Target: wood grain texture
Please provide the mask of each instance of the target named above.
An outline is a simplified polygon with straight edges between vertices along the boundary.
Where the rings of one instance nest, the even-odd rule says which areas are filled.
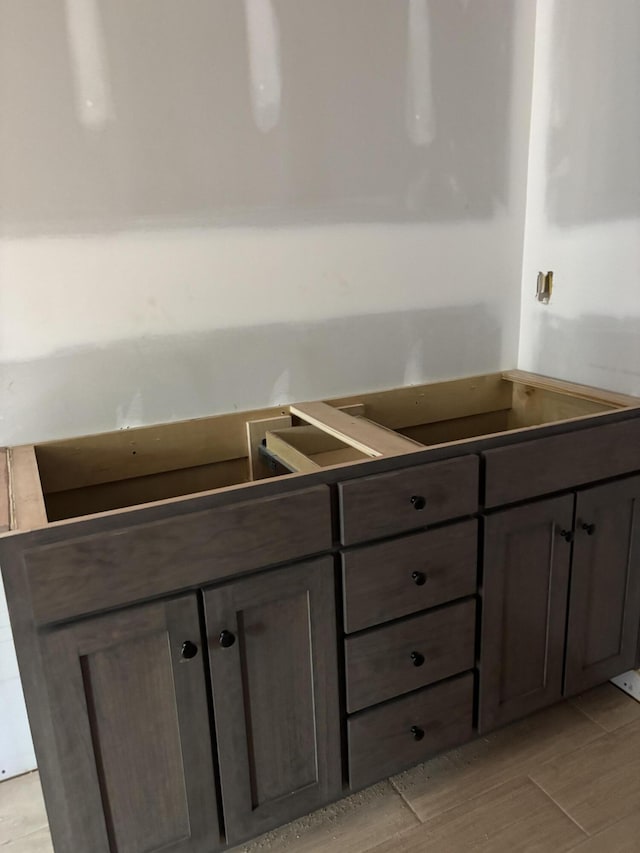
[[[248,420],[246,424],[249,480],[256,480],[271,476],[271,471],[260,453],[260,446],[265,439],[268,431],[291,427],[292,420],[290,415],[286,415],[258,420]]]
[[[472,737],[473,695],[473,674],[467,674],[460,677],[350,717],[347,723],[350,787],[355,790],[400,771],[409,765],[417,764],[438,752],[460,745]],[[425,733],[421,740],[416,740],[411,730],[415,725]]]
[[[312,473],[320,470],[321,466],[307,455],[290,443],[280,434],[269,431],[266,435],[266,445],[269,450],[273,452],[284,465],[291,470],[306,473]]]
[[[563,395],[599,402],[614,407],[635,407],[640,406],[640,398],[621,393],[557,379],[521,370],[511,370],[503,372],[504,379],[514,383],[556,392]]]
[[[368,631],[345,640],[345,654],[347,710],[351,713],[473,668],[475,657],[475,629],[476,599],[455,604]],[[423,662],[417,667],[412,659],[411,654],[419,654]]]
[[[162,521],[94,534],[27,551],[24,556],[35,619],[40,624],[57,621],[207,583],[254,569],[328,550],[332,542],[330,495],[326,485],[273,497],[173,517]]]
[[[208,853],[221,848],[202,655],[184,662],[179,654],[184,640],[189,639],[200,645],[200,627],[196,597],[187,597],[94,619],[49,632],[42,640],[49,703],[55,722],[57,752],[71,826],[70,847],[53,835],[56,849],[135,853],[165,850],[175,853]]]
[[[35,449],[32,445],[11,448],[8,453],[8,463],[11,513],[11,527],[16,530],[23,531],[28,531],[44,527],[48,522]]]
[[[343,544],[348,545],[415,529],[478,512],[478,457],[469,455],[427,465],[421,465],[393,473],[365,477],[340,483],[338,487],[340,497],[341,537]],[[424,503],[412,501],[413,497],[424,498]]]
[[[398,429],[508,409],[511,405],[512,383],[502,378],[502,374],[497,373],[422,385],[335,399],[328,401],[332,406],[342,406],[360,400],[366,407],[366,417],[391,429]]]
[[[640,476],[578,493],[576,515],[576,540],[574,544],[567,635],[565,675],[565,695],[573,695],[601,683],[634,667],[640,626]],[[595,525],[592,535],[588,535],[582,525]]]
[[[343,443],[333,436],[313,426],[306,424],[285,429],[271,431],[267,439],[267,446],[274,450],[283,460],[288,461],[277,449],[275,442],[284,441],[287,447],[293,448],[294,453],[302,454],[306,459],[301,459],[302,467],[298,461],[297,470],[304,470],[304,466],[309,459],[318,468],[334,464],[340,464],[365,459],[371,459],[367,455]],[[349,412],[356,407],[349,407]]]
[[[575,419],[612,410],[613,406],[605,404],[599,401],[570,396],[543,388],[514,384],[513,405],[509,419],[509,427],[513,429],[532,426],[559,421]]]
[[[353,417],[325,403],[319,402],[307,402],[290,405],[291,413],[371,457],[395,455],[414,452],[421,447],[418,443],[404,437],[393,431],[364,418]]]
[[[484,570],[482,586],[482,616],[479,703],[479,732],[485,733],[498,726],[546,706],[561,698],[566,616],[571,547],[560,535],[560,530],[572,530],[574,497],[566,496],[496,513],[485,520]]]
[[[607,734],[563,756],[554,756],[546,763],[532,770],[529,775],[561,808],[589,834],[597,833],[630,815],[640,813],[640,787],[638,783],[638,769],[640,765],[640,724],[632,723],[614,732]],[[616,848],[603,848],[612,852],[618,853]]]
[[[483,793],[479,797],[430,820],[420,827],[373,848],[369,853],[422,853],[429,851],[452,853],[543,853],[569,853],[586,838],[586,834],[532,781],[521,775]]]
[[[477,520],[468,520],[439,529],[406,536],[389,542],[356,548],[342,553],[344,618],[345,631],[349,633],[360,630],[473,594],[477,591]],[[419,585],[412,576],[415,571],[424,575],[424,581],[418,576]]]
[[[8,458],[8,450],[4,448],[0,448],[0,534],[9,530],[11,525],[11,516],[9,487]]]
[[[402,430],[402,434],[426,446],[430,446],[463,440],[471,440],[483,435],[494,435],[509,429],[510,409],[506,409],[449,420],[437,421],[433,423],[416,425]]]
[[[51,493],[45,497],[49,521],[75,518],[125,507],[130,507],[150,502],[194,494],[200,491],[218,489],[248,481],[247,459],[235,459],[194,468],[182,469]]]
[[[520,444],[487,450],[484,454],[486,470],[486,489],[484,502],[486,507],[493,507],[630,473],[640,470],[640,418],[622,421],[527,441]]]
[[[332,558],[323,558],[224,586],[205,593],[205,603],[222,791],[228,842],[237,843],[321,806],[339,794],[341,783],[340,730],[333,568]],[[219,640],[222,630],[231,631],[237,639],[231,647],[221,647]]]
[[[227,414],[172,423],[134,428],[107,433],[39,444],[38,450],[42,481],[46,492],[61,491],[175,470],[195,467],[247,457],[246,421],[285,416],[289,413],[281,406],[265,409]]]

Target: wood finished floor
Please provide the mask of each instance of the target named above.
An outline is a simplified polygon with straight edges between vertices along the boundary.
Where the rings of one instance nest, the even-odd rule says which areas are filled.
[[[640,850],[640,706],[610,683],[435,759],[238,848],[232,853],[424,853],[463,853],[469,851],[516,853],[520,851],[595,853],[633,853]],[[51,853],[52,849],[37,773],[0,784],[0,853]],[[65,853],[87,853],[91,851],[61,851]]]

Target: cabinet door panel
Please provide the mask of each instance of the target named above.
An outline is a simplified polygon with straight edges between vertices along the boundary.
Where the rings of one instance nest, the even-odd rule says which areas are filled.
[[[92,619],[49,632],[43,639],[43,651],[50,680],[48,687],[56,717],[57,746],[74,812],[71,816],[73,849],[122,853],[150,853],[161,850],[173,853],[204,853],[221,848],[203,661],[202,653],[188,660],[181,656],[182,643],[190,641],[199,649],[200,629],[196,597],[190,596]]]
[[[560,534],[561,530],[572,530],[574,497],[567,496],[500,512],[486,519],[482,592],[482,620],[479,729],[484,732],[557,701],[561,697],[567,598],[571,547]]]
[[[572,695],[604,681],[634,667],[640,620],[640,478],[634,478],[580,492],[577,500],[576,527],[569,610],[565,688],[566,695]]]
[[[206,613],[226,831],[232,845],[316,808],[339,794],[341,785],[340,743],[333,558],[324,558],[244,580],[205,593]],[[222,644],[221,632],[228,632]]]

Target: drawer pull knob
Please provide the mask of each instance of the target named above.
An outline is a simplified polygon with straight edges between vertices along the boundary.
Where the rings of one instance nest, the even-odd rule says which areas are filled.
[[[425,734],[423,729],[415,725],[411,727],[410,731],[415,741],[421,741],[424,737]]]
[[[574,535],[572,531],[564,530],[564,529],[560,531],[560,536],[565,539],[566,542],[569,543],[573,542],[574,536]]]
[[[181,653],[181,657],[186,660],[190,660],[197,656],[198,652],[198,646],[191,641],[186,641],[182,644]]]
[[[426,500],[423,496],[417,495],[413,495],[410,500],[415,510],[423,510],[426,505]]]
[[[427,579],[425,573],[420,571],[412,571],[411,577],[414,582],[417,586],[421,586],[425,584]]]
[[[583,523],[582,526],[582,530],[584,530],[587,534],[587,535],[591,536],[594,534],[595,530],[595,524],[591,523]]]
[[[219,643],[222,648],[229,648],[235,644],[236,638],[232,632],[227,630],[223,630],[220,634],[219,639]]]
[[[425,663],[425,659],[423,655],[416,651],[412,651],[410,655],[411,660],[415,667],[420,667]]]

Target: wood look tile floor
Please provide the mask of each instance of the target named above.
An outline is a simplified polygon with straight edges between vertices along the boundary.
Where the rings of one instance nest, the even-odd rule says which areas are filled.
[[[233,853],[432,853],[517,853],[521,851],[595,853],[635,853],[640,850],[640,705],[609,683],[581,696],[540,713],[430,761],[235,849]],[[0,853],[53,853],[37,772],[0,784]],[[92,851],[60,851],[64,853],[88,853]]]

